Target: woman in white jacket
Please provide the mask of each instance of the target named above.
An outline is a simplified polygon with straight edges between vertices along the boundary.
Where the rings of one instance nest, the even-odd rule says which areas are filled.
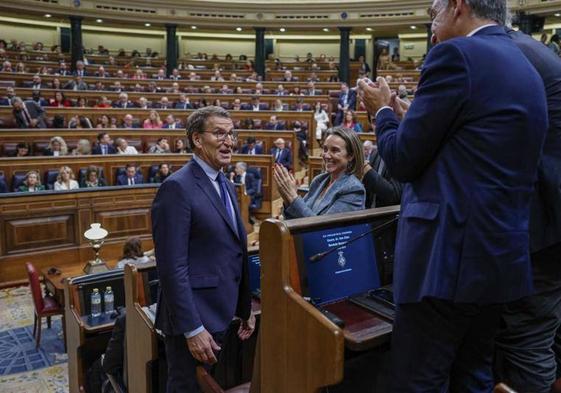
[[[320,102],[316,102],[315,107],[314,116],[316,123],[315,138],[321,143],[322,138],[325,132],[327,131],[329,123],[329,117],[327,113]]]

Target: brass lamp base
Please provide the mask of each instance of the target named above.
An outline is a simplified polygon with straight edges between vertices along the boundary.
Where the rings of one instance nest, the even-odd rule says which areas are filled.
[[[83,269],[84,273],[89,274],[93,274],[98,273],[105,272],[109,270],[105,262],[101,261],[89,261]]]

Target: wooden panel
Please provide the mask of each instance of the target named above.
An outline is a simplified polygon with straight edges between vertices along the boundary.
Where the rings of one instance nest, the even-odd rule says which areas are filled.
[[[74,227],[74,215],[69,215],[27,218],[14,220],[7,220],[3,223],[6,236],[6,254],[12,254],[18,252],[50,248],[58,248],[70,245],[75,244]]]
[[[151,221],[150,208],[143,208],[141,209],[122,210],[106,212],[101,212],[94,215],[94,221],[102,224],[102,227],[108,230],[110,234],[109,238],[135,235],[136,234],[140,234],[151,233]]]

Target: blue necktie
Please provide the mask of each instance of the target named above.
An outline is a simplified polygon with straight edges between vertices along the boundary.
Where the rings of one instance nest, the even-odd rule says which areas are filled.
[[[220,194],[223,204],[225,208],[237,233],[237,227],[235,217],[230,205],[228,202],[228,196],[227,198],[228,193],[225,176],[222,172],[219,172],[217,179],[219,186],[220,190]]]

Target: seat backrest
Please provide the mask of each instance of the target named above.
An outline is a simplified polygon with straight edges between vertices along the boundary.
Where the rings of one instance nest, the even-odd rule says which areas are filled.
[[[151,182],[157,173],[159,169],[159,165],[153,165],[149,168],[148,177],[148,181]]]
[[[16,173],[13,175],[12,182],[12,190],[14,191],[18,191],[19,188],[23,183],[24,182],[26,173]]]
[[[44,179],[44,183],[47,189],[52,190],[59,174],[59,170],[57,169],[51,169],[46,171],[45,170]]]
[[[29,262],[26,263],[26,268],[28,276],[33,299],[36,311],[39,312],[44,309],[44,303],[42,295],[38,272],[35,268],[34,265]]]
[[[2,173],[0,173],[0,192],[7,192],[9,191],[8,188],[5,177],[6,176]]]

